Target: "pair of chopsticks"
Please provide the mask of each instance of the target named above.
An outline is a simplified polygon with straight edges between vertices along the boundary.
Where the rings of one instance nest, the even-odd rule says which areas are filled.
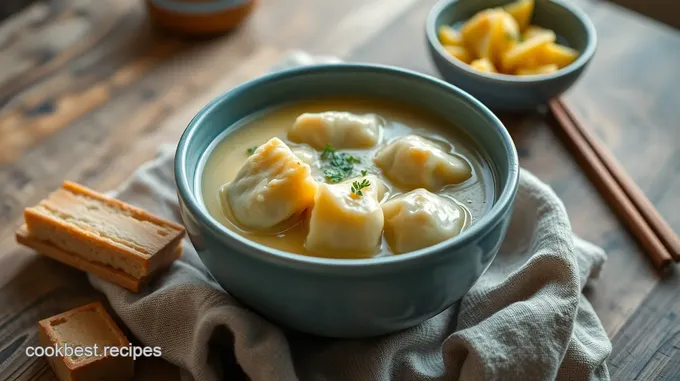
[[[639,242],[656,267],[660,270],[665,271],[671,263],[680,261],[680,240],[657,210],[604,145],[584,125],[579,122],[563,100],[558,98],[549,102],[549,107],[568,143],[595,185],[614,210],[620,217]]]

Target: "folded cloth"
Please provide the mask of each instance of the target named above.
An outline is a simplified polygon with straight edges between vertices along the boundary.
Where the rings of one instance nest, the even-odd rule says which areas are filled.
[[[91,275],[90,282],[106,295],[116,313],[144,345],[160,347],[164,358],[182,368],[185,379],[213,380],[249,378],[254,381],[287,380],[414,380],[609,380],[606,358],[611,353],[611,343],[590,304],[581,292],[588,279],[596,276],[606,258],[602,250],[574,236],[563,204],[548,186],[522,169],[515,209],[506,239],[490,268],[459,303],[416,327],[382,337],[358,340],[340,340],[315,337],[285,330],[271,323],[232,298],[211,278],[188,240],[184,244],[184,256],[138,295]],[[173,147],[164,146],[155,160],[146,164],[111,195],[167,218],[180,221],[173,174]],[[305,53],[294,53],[276,68],[319,62]]]

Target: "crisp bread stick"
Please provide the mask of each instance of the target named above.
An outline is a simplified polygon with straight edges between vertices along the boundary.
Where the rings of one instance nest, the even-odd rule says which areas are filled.
[[[128,274],[123,271],[100,263],[88,261],[80,256],[69,253],[51,244],[50,242],[42,241],[30,235],[24,224],[15,234],[16,241],[23,245],[33,249],[42,254],[53,259],[72,267],[94,274],[103,279],[121,286],[133,292],[138,292],[156,273],[140,278],[136,278]],[[169,266],[173,261],[181,256],[182,250],[181,244],[175,250],[173,257],[168,258],[169,260],[165,267]],[[157,272],[161,271],[165,268],[160,268]]]
[[[62,348],[70,347],[72,351],[80,347],[80,354],[47,357],[48,361],[60,381],[100,381],[129,380],[133,377],[134,369],[134,357],[117,354],[112,356],[110,349],[114,347],[121,348],[130,347],[130,343],[123,333],[110,316],[100,302],[94,302],[40,321],[39,326],[40,342],[43,348],[58,346]]]
[[[55,247],[82,258],[89,262],[97,262],[123,271],[137,278],[142,278],[165,266],[175,258],[175,250],[186,233],[184,227],[156,216],[118,200],[107,197],[77,184],[66,181],[61,188],[52,193],[37,205],[25,209],[24,214],[26,225],[30,235]]]

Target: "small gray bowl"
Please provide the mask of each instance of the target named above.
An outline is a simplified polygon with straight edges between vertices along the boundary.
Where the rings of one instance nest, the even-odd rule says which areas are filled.
[[[503,6],[512,0],[442,0],[432,8],[426,21],[426,35],[431,57],[439,72],[446,81],[468,92],[494,111],[528,111],[546,103],[551,99],[560,95],[572,85],[584,71],[595,52],[597,43],[596,31],[592,23],[584,13],[573,6],[557,0],[536,0],[532,23],[555,31],[559,42],[579,51],[580,55],[575,62],[556,72],[542,75],[520,76],[480,72],[449,55],[438,40],[437,30],[442,25],[456,25],[469,19],[476,13],[484,9]]]
[[[435,78],[396,68],[370,65],[327,64],[288,70],[264,76],[241,85],[219,96],[198,113],[190,123],[180,140],[175,157],[175,173],[182,216],[190,238],[205,266],[226,291],[273,322],[304,332],[330,337],[357,337],[379,335],[414,326],[439,313],[460,299],[479,278],[493,260],[506,233],[518,186],[519,165],[515,147],[503,125],[485,106],[463,91]],[[464,130],[488,159],[496,180],[496,200],[490,211],[460,235],[437,245],[409,253],[377,258],[348,260],[311,257],[283,252],[248,240],[225,227],[210,215],[203,204],[200,188],[202,168],[212,143],[225,131],[244,118],[286,103],[320,98],[329,96],[365,96],[402,101],[442,117]]]

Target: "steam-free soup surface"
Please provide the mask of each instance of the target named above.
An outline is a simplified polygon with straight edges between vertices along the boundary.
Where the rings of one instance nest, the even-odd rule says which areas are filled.
[[[238,222],[225,199],[225,188],[234,179],[255,149],[275,137],[286,143],[301,160],[310,164],[313,177],[317,182],[331,184],[341,179],[329,175],[327,163],[322,159],[323,151],[317,143],[315,148],[309,145],[292,142],[288,133],[298,117],[305,113],[319,113],[332,111],[347,112],[359,115],[374,114],[380,117],[383,123],[376,146],[357,149],[336,149],[336,153],[346,153],[353,157],[354,175],[365,174],[377,176],[387,188],[387,192],[380,199],[381,205],[415,189],[392,181],[375,163],[376,154],[397,139],[412,135],[420,137],[465,160],[472,170],[472,177],[459,184],[447,185],[439,189],[430,189],[436,194],[454,202],[462,207],[465,229],[478,220],[491,208],[495,196],[492,170],[472,142],[454,126],[419,109],[397,103],[371,99],[327,99],[290,104],[260,113],[225,132],[209,151],[201,177],[201,189],[205,206],[211,215],[224,226],[248,239],[270,247],[293,253],[314,256],[345,258],[375,257],[395,254],[384,237],[375,250],[362,251],[358,250],[335,251],[329,250],[309,250],[305,243],[309,230],[308,213],[271,229],[260,230],[247,228]]]

